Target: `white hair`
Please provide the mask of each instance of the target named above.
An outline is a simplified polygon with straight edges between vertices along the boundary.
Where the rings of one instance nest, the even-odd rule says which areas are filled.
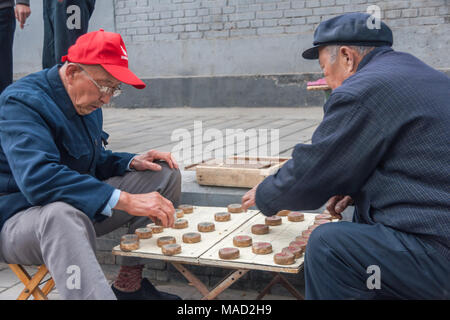
[[[343,45],[330,45],[325,47],[330,56],[330,63],[334,63],[338,54],[339,50]],[[351,45],[347,47],[349,47],[354,50],[362,57],[363,57],[373,50],[376,47],[362,46],[351,46]]]

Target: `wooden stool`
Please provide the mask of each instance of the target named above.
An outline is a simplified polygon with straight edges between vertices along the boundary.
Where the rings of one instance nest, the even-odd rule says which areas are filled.
[[[37,272],[31,277],[27,272],[22,265],[16,264],[10,264],[8,265],[25,286],[24,290],[21,293],[16,300],[27,300],[32,294],[36,300],[48,300],[47,296],[55,286],[54,280],[51,278],[47,281],[42,289],[39,287],[41,280],[48,274],[48,270],[44,264],[39,267]]]

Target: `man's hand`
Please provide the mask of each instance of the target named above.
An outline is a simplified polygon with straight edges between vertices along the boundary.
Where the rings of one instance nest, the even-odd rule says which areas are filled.
[[[15,7],[15,15],[16,19],[20,22],[20,28],[23,29],[26,21],[29,16],[30,16],[31,12],[30,7],[26,5],[21,4],[17,4]]]
[[[178,165],[175,159],[170,152],[162,152],[155,150],[151,150],[144,154],[136,156],[132,161],[129,168],[139,171],[151,170],[154,171],[161,171],[162,167],[153,161],[159,160],[163,160],[168,164],[171,169],[178,169]]]
[[[154,192],[145,194],[132,194],[122,191],[118,202],[114,209],[121,210],[135,216],[146,216],[155,222],[159,219],[164,227],[172,227],[174,223],[174,218],[175,210],[172,202],[162,196],[158,192]]]
[[[256,191],[259,184],[257,185],[246,193],[242,198],[242,207],[244,211],[247,211],[248,208],[256,205],[255,199],[256,195]]]
[[[342,215],[341,214],[349,205],[353,204],[353,200],[350,196],[346,196],[338,195],[331,198],[330,198],[326,204],[326,208],[333,217],[340,219],[342,219]]]

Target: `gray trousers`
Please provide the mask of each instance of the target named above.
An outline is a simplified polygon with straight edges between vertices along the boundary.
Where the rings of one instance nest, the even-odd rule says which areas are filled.
[[[150,218],[132,216],[125,212],[113,209],[113,215],[100,223],[93,223],[83,212],[64,202],[56,202],[43,206],[32,207],[16,214],[6,221],[0,233],[0,254],[5,262],[12,264],[37,265],[45,263],[55,282],[56,287],[62,299],[116,299],[95,256],[96,237],[106,234],[124,225],[128,225],[128,233],[134,233],[134,230],[151,222]],[[181,193],[181,176],[179,170],[172,170],[164,162],[162,171],[129,172],[124,175],[111,178],[105,182],[121,190],[131,193],[146,193],[156,191],[173,202],[174,206],[178,206]],[[128,265],[139,264],[139,259],[123,259],[122,263]]]

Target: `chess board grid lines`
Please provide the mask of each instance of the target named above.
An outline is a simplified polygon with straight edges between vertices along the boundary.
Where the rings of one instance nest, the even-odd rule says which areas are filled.
[[[185,214],[183,218],[189,221],[189,228],[181,229],[165,228],[163,233],[155,234],[149,239],[144,239],[140,240],[140,248],[132,252],[124,252],[120,250],[120,245],[113,248],[113,253],[119,255],[137,256],[165,260],[195,263],[201,255],[209,249],[212,245],[216,243],[257,214],[258,210],[250,210],[245,213],[231,215],[231,220],[226,222],[218,222],[214,220],[214,213],[218,212],[227,211],[227,208],[219,207],[202,207],[194,206],[194,213],[190,214]],[[190,232],[197,232],[197,224],[201,222],[214,222],[216,229],[214,232],[200,233],[202,237],[202,242],[191,244],[187,244],[182,241],[182,234]],[[162,254],[161,250],[156,243],[158,238],[164,236],[174,236],[178,243],[182,245],[182,252],[174,256],[166,256]]]
[[[294,273],[298,273],[304,261],[304,255],[297,259],[294,264],[285,266],[276,264],[273,260],[273,255],[279,252],[298,236],[311,225],[314,223],[314,218],[317,214],[309,213],[305,213],[305,221],[301,222],[289,222],[286,217],[282,217],[282,225],[278,226],[270,226],[269,234],[263,235],[256,235],[251,233],[251,227],[255,224],[265,224],[265,217],[261,212],[235,230],[200,257],[200,262],[203,264],[226,266],[226,265],[238,267],[262,270],[283,272]],[[252,247],[243,248],[239,248],[240,252],[240,258],[233,260],[221,260],[218,256],[218,251],[224,247],[233,247],[233,243],[232,238],[237,235],[248,235],[252,237],[253,243],[258,242],[268,242],[272,244],[273,253],[264,255],[260,255],[252,253]]]

